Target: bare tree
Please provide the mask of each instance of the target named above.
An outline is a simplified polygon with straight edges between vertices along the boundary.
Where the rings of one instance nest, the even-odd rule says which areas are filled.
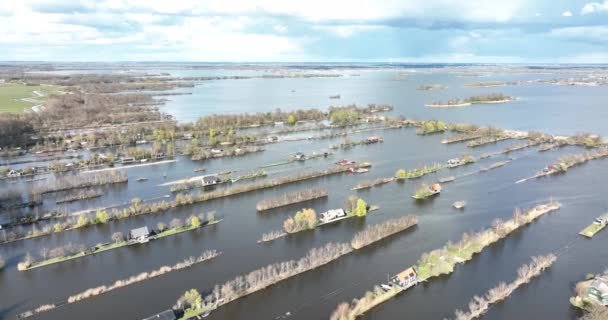
[[[183,226],[183,222],[178,218],[173,218],[175,219],[171,220],[170,224],[173,229],[177,229],[182,227]]]
[[[117,243],[118,243],[124,240],[124,236],[123,236],[122,232],[115,232],[114,234],[113,232],[112,239]]]

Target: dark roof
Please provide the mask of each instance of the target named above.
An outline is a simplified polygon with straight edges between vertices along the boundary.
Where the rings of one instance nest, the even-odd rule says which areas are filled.
[[[143,319],[144,320],[175,320],[177,319],[173,310],[169,309],[171,310],[166,310],[153,316]]]
[[[215,176],[207,176],[203,177],[203,182],[208,183],[218,182],[219,180],[219,178]]]
[[[130,232],[130,237],[133,238],[138,238],[141,236],[148,236],[150,233],[147,227],[139,227],[141,228],[132,229]]]

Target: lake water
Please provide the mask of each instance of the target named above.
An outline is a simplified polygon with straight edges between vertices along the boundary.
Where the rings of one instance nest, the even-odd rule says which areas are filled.
[[[484,319],[573,319],[581,315],[568,303],[574,284],[588,273],[597,273],[608,267],[607,232],[599,232],[591,241],[576,234],[605,210],[608,172],[605,160],[593,161],[570,170],[567,174],[515,184],[516,180],[531,175],[564,154],[584,152],[582,148],[570,147],[540,153],[530,149],[479,161],[472,165],[443,171],[404,183],[392,183],[366,191],[350,191],[358,181],[392,176],[398,168],[408,169],[453,158],[467,152],[475,156],[520,143],[512,140],[469,150],[464,144],[443,145],[439,142],[449,134],[417,136],[413,128],[357,133],[351,139],[361,139],[373,134],[384,135],[384,143],[337,151],[332,157],[268,168],[269,177],[327,168],[342,158],[373,162],[373,169],[362,175],[337,175],[202,203],[154,215],[147,215],[41,238],[0,245],[0,254],[8,263],[0,275],[0,319],[14,319],[14,315],[42,304],[60,301],[77,292],[177,262],[211,248],[224,253],[211,261],[41,314],[32,319],[140,319],[171,307],[184,291],[191,288],[206,289],[270,263],[299,258],[309,250],[329,242],[347,242],[367,225],[412,213],[419,217],[418,227],[392,237],[218,309],[208,319],[274,319],[290,311],[290,319],[327,319],[340,302],[352,300],[393,274],[415,264],[422,253],[441,247],[448,241],[458,241],[462,233],[489,227],[495,218],[508,219],[516,207],[526,208],[554,197],[564,206],[491,246],[446,277],[437,278],[409,290],[367,313],[363,319],[441,319],[452,316],[456,308],[465,308],[469,300],[501,282],[514,280],[518,266],[528,262],[531,256],[557,252],[560,256],[552,268],[489,310]],[[608,93],[605,88],[571,87],[538,84],[492,88],[464,88],[462,84],[479,81],[529,79],[556,75],[499,75],[477,78],[461,78],[451,74],[417,72],[404,74],[410,81],[393,81],[399,71],[334,71],[346,76],[335,78],[222,80],[203,82],[193,88],[179,89],[192,95],[173,96],[163,110],[175,115],[180,121],[192,121],[204,114],[269,111],[277,108],[288,109],[371,103],[395,105],[394,114],[414,118],[466,122],[511,129],[536,130],[559,134],[583,132],[608,133],[606,128]],[[322,151],[344,139],[312,140],[267,145],[265,151],[240,157],[194,162],[179,156],[176,163],[128,169],[129,184],[109,187],[102,198],[58,206],[71,212],[90,208],[122,203],[136,197],[147,199],[172,193],[158,184],[199,174],[192,171],[203,166],[210,172],[237,170],[245,172],[265,164],[281,161],[297,151],[309,153]],[[51,248],[71,242],[90,246],[110,240],[111,233],[165,222],[216,209],[222,223],[137,246],[132,246],[24,272],[17,271],[16,266],[27,252],[37,253],[42,247]],[[341,207],[345,198],[352,193],[382,208],[363,219],[351,219],[279,239],[265,245],[255,243],[263,233],[280,229],[284,219],[305,205],[319,212]],[[329,198],[259,213],[254,208],[259,200],[286,192],[321,186],[329,189]],[[498,91],[519,97],[514,103],[451,109],[425,109],[424,102]],[[416,204],[410,197],[417,185],[450,175],[461,175],[510,157],[516,159],[502,168],[467,176],[445,185],[440,197]],[[174,75],[187,76],[243,74],[233,70],[169,70]],[[445,91],[417,91],[417,85],[442,84],[449,86]],[[467,207],[460,212],[450,206],[456,200],[467,200]],[[52,195],[44,198],[46,210],[55,207]],[[21,186],[2,182],[4,190]],[[329,100],[330,95],[341,94],[341,100]],[[150,180],[136,183],[137,177],[145,177]]]

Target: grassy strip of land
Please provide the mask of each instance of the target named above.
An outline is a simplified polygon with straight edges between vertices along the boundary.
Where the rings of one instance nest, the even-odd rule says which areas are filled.
[[[493,93],[491,94],[478,96],[474,96],[464,99],[453,99],[446,102],[435,102],[424,105],[427,107],[445,108],[454,107],[458,107],[469,106],[473,104],[489,104],[504,103],[509,102],[515,99],[514,97],[508,96],[498,93]]]
[[[451,274],[457,264],[462,264],[472,259],[475,254],[479,253],[486,247],[504,238],[519,228],[528,224],[546,213],[559,209],[561,205],[557,202],[552,201],[536,206],[523,213],[517,208],[512,219],[504,222],[498,219],[493,223],[493,227],[473,234],[465,233],[456,245],[449,242],[442,248],[423,254],[414,268],[417,273],[418,281],[426,281],[434,277],[446,274]],[[395,296],[403,290],[399,288],[394,289],[387,292],[377,287],[374,291],[368,291],[363,298],[353,300],[352,304],[344,303],[340,304],[331,317],[332,320],[352,320],[385,301]]]
[[[596,233],[600,231],[606,227],[606,223],[600,223],[594,222],[582,230],[579,234],[587,237],[592,238]]]
[[[435,164],[431,166],[425,166],[407,171],[400,169],[395,173],[395,179],[399,181],[399,180],[414,179],[419,178],[425,175],[433,173],[448,167],[446,164]]]
[[[105,244],[93,247],[83,251],[74,254],[56,257],[48,259],[30,263],[24,262],[19,263],[18,268],[19,271],[24,271],[49,265],[53,264],[67,261],[110,250],[115,249],[126,246],[130,244],[129,242],[124,240],[111,243]]]
[[[204,297],[195,289],[188,290],[177,302],[175,307],[184,311],[184,315],[179,319],[188,319],[214,310],[228,303],[268,287],[279,282],[322,266],[356,250],[351,244],[341,243],[330,243],[322,247],[313,249],[304,257],[296,261],[292,260],[272,264],[253,271],[244,276],[240,276],[221,285],[216,285],[212,291]],[[370,244],[415,225],[416,219],[413,215],[386,221],[382,227],[372,226],[354,236],[353,240],[360,239],[358,243],[364,246]],[[414,223],[404,223],[404,221],[413,221]]]
[[[32,85],[20,83],[4,83],[0,85],[0,112],[21,113],[27,108],[35,105],[42,104],[48,95],[59,92],[58,87],[50,86]]]
[[[25,271],[53,264],[67,261],[95,254],[139,243],[136,241],[120,239],[112,243],[108,243],[92,247],[73,254],[59,256],[39,261],[31,261],[31,258],[26,258],[26,260],[18,264],[18,271]],[[160,232],[149,237],[149,239],[154,240],[188,231],[190,231],[209,225],[218,223],[222,220],[213,220],[203,223],[197,218],[198,222],[194,222],[184,226],[178,226]]]

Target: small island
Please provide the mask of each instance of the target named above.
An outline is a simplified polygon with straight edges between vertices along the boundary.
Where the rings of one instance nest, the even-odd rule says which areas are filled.
[[[504,103],[509,102],[515,100],[515,97],[509,96],[499,93],[493,93],[485,95],[474,96],[464,99],[451,99],[444,102],[438,101],[427,104],[425,104],[426,107],[441,108],[461,107],[468,106],[475,104],[493,104]]]
[[[433,84],[429,85],[421,85],[417,87],[417,90],[424,91],[439,90],[443,90],[447,88],[446,86],[438,84]]]

